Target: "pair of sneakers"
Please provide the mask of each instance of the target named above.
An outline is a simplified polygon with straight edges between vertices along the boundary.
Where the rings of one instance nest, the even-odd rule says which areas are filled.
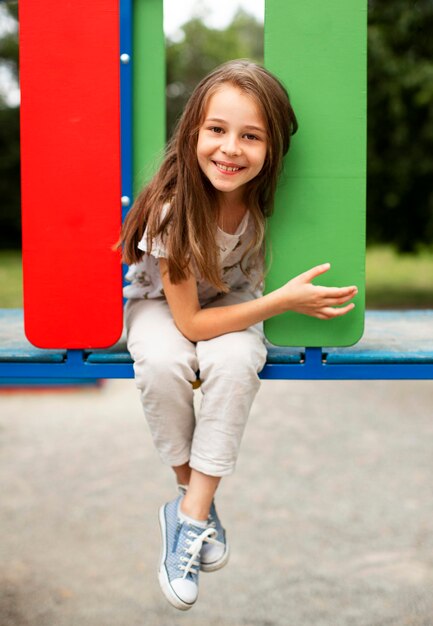
[[[180,503],[185,491],[180,487],[180,495],[174,500],[162,506],[159,512],[159,517],[162,539],[162,548],[158,576],[161,588],[166,598],[172,605],[181,610],[189,610],[197,600],[199,571],[211,572],[220,569],[227,563],[229,556],[229,549],[224,530],[218,516],[213,501],[207,522],[194,522],[179,514]]]

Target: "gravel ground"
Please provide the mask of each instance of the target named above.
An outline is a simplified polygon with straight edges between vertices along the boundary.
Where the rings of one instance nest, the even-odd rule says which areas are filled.
[[[181,614],[164,601],[155,577],[159,549],[158,506],[176,494],[171,471],[160,465],[144,422],[133,381],[108,381],[100,388],[75,391],[0,393],[0,626],[433,626],[433,382],[310,382],[264,381],[251,415],[236,473],[222,482],[218,497],[219,511],[230,537],[232,556],[226,569],[202,576],[198,604],[189,612]]]

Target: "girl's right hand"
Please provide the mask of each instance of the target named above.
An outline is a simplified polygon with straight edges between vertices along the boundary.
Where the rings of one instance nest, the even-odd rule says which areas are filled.
[[[331,319],[345,314],[354,308],[354,303],[350,303],[345,306],[341,306],[353,298],[359,292],[356,286],[338,288],[321,286],[312,284],[313,280],[330,269],[330,264],[326,263],[312,268],[296,277],[291,280],[278,290],[282,300],[282,305],[285,311],[291,310],[300,313],[321,319]]]

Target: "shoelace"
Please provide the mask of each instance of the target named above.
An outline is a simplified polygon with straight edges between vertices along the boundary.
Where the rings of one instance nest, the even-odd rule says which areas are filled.
[[[200,567],[200,563],[197,559],[199,556],[204,541],[214,541],[213,537],[215,537],[217,533],[215,529],[211,528],[206,528],[199,536],[191,530],[186,531],[189,538],[186,539],[187,546],[184,547],[186,554],[190,554],[190,558],[183,556],[179,559],[187,565],[179,565],[179,569],[184,570],[183,578],[186,578],[189,573],[196,575],[198,574],[198,568]]]
[[[217,525],[216,519],[213,516],[211,512],[208,517],[208,528],[212,528],[216,529]],[[207,539],[207,542],[217,544],[221,543],[217,540],[211,537],[212,538]],[[216,535],[214,536],[218,536],[218,531],[216,531]]]
[[[220,545],[220,541],[214,537],[218,537],[218,532],[216,529],[217,524],[215,518],[211,515],[213,514],[209,514],[208,519],[208,528],[209,528],[215,529],[215,534],[212,536],[208,537],[205,541],[207,543]]]

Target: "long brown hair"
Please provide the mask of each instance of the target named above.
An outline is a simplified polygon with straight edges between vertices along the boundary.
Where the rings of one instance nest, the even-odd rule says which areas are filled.
[[[264,164],[258,175],[247,184],[245,201],[255,225],[255,236],[247,252],[249,266],[261,256],[264,241],[265,219],[272,213],[275,190],[283,158],[289,148],[291,135],[297,131],[298,124],[287,93],[280,81],[264,68],[248,60],[235,60],[224,64],[214,70],[197,85],[186,106],[172,138],[168,144],[162,165],[149,184],[140,192],[126,218],[122,230],[120,242],[123,247],[123,260],[128,264],[140,262],[143,252],[137,247],[147,226],[147,244],[150,251],[152,239],[162,236],[168,252],[168,269],[172,283],[179,283],[188,277],[190,264],[193,260],[200,275],[222,292],[228,290],[221,278],[215,236],[218,216],[216,191],[201,170],[196,155],[198,136],[209,100],[223,84],[233,85],[254,99],[265,121],[267,133],[267,153]],[[168,209],[163,216],[160,208],[168,203]]]

